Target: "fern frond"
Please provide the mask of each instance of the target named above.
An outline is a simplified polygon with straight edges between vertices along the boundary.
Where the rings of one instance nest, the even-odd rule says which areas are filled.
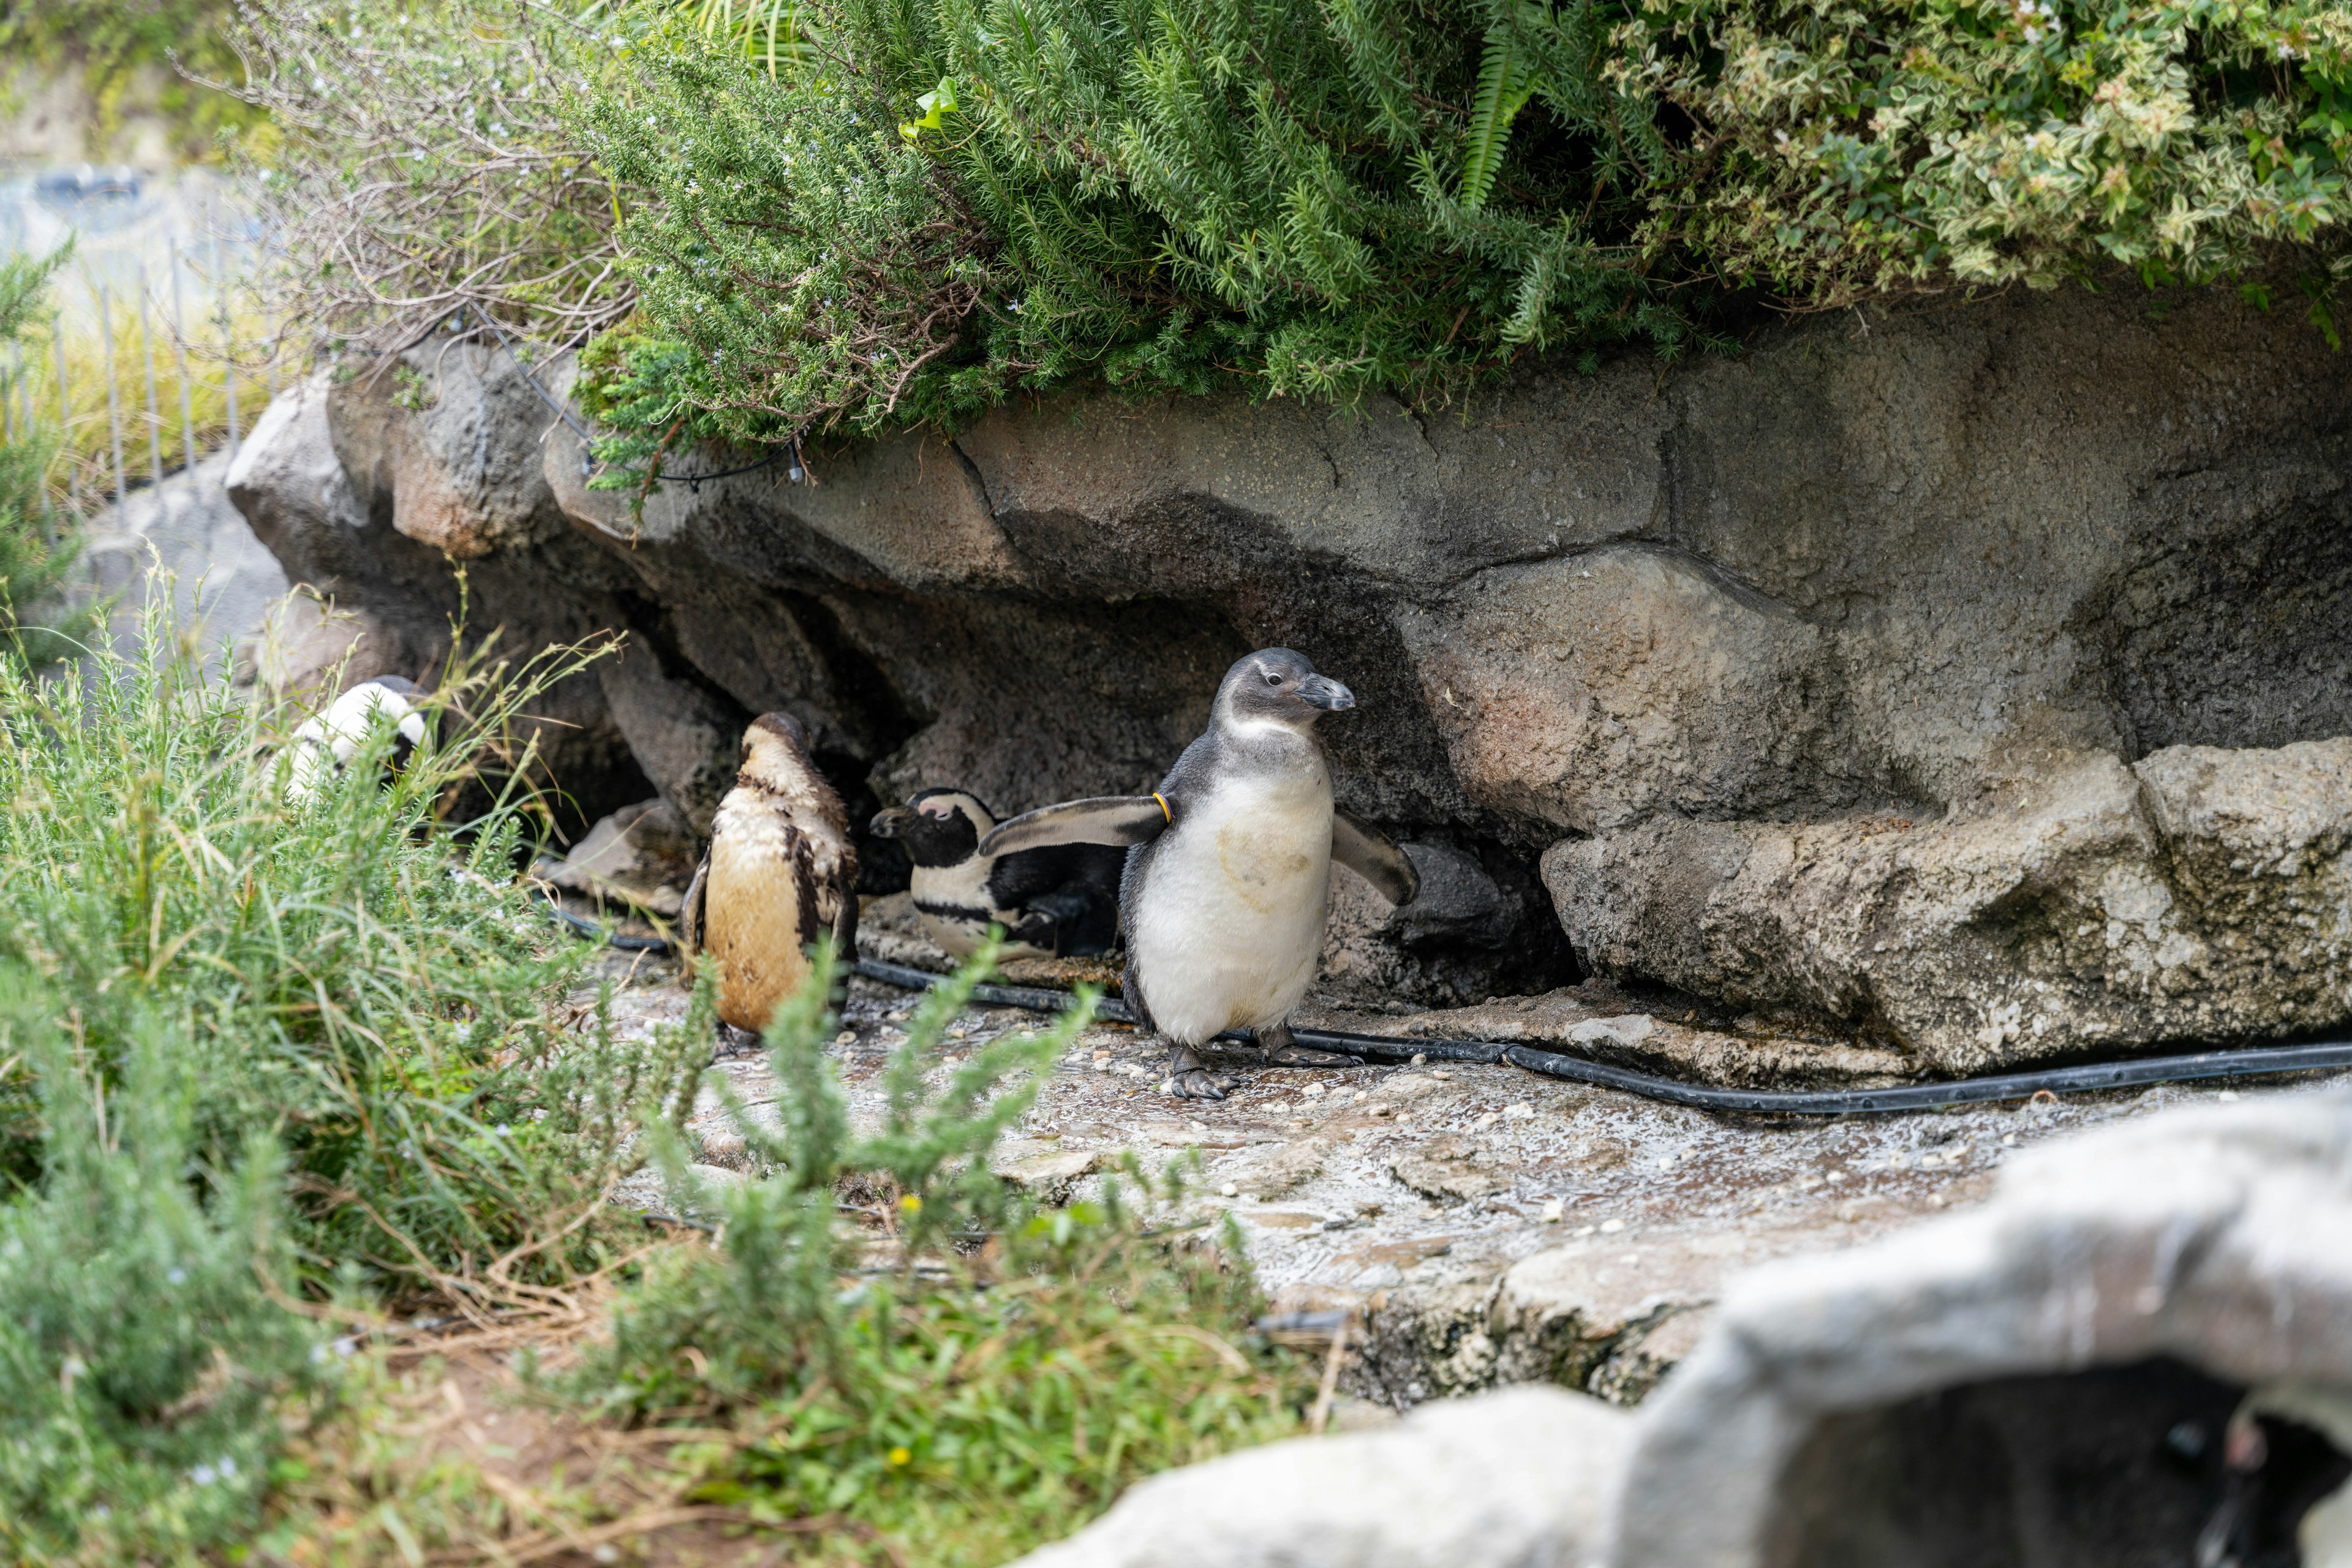
[[[1516,26],[1507,19],[1490,27],[1473,102],[1457,199],[1466,210],[1476,211],[1484,205],[1491,191],[1507,145],[1511,124],[1530,96],[1533,87],[1532,53],[1519,38]]]

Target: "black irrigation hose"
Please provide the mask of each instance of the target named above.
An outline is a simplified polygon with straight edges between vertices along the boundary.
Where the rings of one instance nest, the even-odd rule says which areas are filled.
[[[1506,1064],[1554,1079],[1603,1088],[1702,1110],[1769,1115],[1838,1116],[1918,1110],[2158,1084],[2352,1068],[2352,1040],[2202,1052],[1871,1089],[1788,1091],[1721,1089],[1697,1085],[1555,1051],[1496,1042],[1451,1039],[1408,1039],[1295,1027],[1293,1037],[1301,1046],[1340,1052],[1367,1061]],[[1051,988],[982,984],[971,988],[972,1002],[1042,1013],[1066,1012],[1075,1002],[1073,994]],[[663,939],[623,936],[574,914],[542,890],[547,905],[570,929],[625,951],[668,952],[672,945]],[[949,978],[936,973],[875,960],[859,960],[854,968],[861,976],[907,989],[930,989]],[[1118,996],[1103,996],[1095,1016],[1105,1020],[1133,1024],[1135,1017]],[[1234,1031],[1218,1038],[1247,1042],[1249,1035]]]
[[[1454,1039],[1402,1039],[1343,1032],[1293,1028],[1297,1044],[1378,1061],[1402,1062],[1418,1056],[1431,1061],[1507,1064],[1556,1079],[1592,1085],[1699,1110],[1755,1114],[1835,1116],[1918,1110],[2032,1098],[2038,1094],[2106,1090],[2159,1083],[2235,1078],[2352,1067],[2352,1041],[2194,1053],[1884,1089],[1817,1091],[1766,1091],[1709,1088],[1527,1046]],[[971,989],[973,1001],[1043,1012],[1062,1012],[1073,1004],[1069,994],[1050,989],[982,984]],[[929,988],[947,977],[905,966],[860,960],[856,971],[869,978],[908,988]],[[1132,1016],[1117,999],[1106,998],[1097,1006],[1098,1016],[1132,1023]]]

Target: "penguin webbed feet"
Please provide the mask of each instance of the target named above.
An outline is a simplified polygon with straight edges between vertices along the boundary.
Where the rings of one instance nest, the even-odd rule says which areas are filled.
[[[1363,1065],[1360,1058],[1341,1053],[1304,1047],[1298,1044],[1286,1022],[1255,1031],[1255,1037],[1268,1066],[1293,1068],[1347,1068]]]
[[[1231,1074],[1212,1071],[1192,1047],[1173,1046],[1168,1075],[1171,1091],[1179,1099],[1223,1100],[1238,1080]]]

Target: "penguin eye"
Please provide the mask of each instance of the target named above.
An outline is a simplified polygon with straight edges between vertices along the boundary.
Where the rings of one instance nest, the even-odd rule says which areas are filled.
[[[1282,679],[1280,675],[1269,671],[1265,677],[1266,684],[1277,686],[1281,684]]]

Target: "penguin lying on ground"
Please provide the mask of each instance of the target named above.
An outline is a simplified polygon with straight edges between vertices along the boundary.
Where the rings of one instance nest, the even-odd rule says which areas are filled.
[[[716,812],[709,846],[682,900],[679,945],[691,980],[694,955],[707,952],[722,963],[717,1011],[723,1024],[755,1033],[764,1030],[777,1004],[810,973],[809,946],[829,931],[842,963],[855,959],[856,858],[844,805],[810,759],[801,724],[786,713],[771,713],[755,720],[745,732],[741,770]]]
[[[1003,929],[1003,957],[1085,957],[1108,952],[1117,940],[1119,880],[1127,852],[1118,847],[1084,843],[1055,844],[1003,855],[980,854],[979,840],[996,826],[992,812],[967,792],[934,787],[913,795],[904,806],[879,812],[869,825],[874,836],[903,843],[913,863],[909,889],[923,927],[943,949],[960,957],[970,955],[985,940],[992,923]]]
[[[1004,823],[981,840],[981,854],[1000,857],[1051,844],[1130,845],[1121,882],[1120,907],[1128,954],[1123,992],[1129,1007],[1171,1043],[1171,1083],[1180,1097],[1220,1099],[1232,1081],[1207,1071],[1197,1048],[1223,1031],[1248,1026],[1276,1065],[1344,1065],[1354,1059],[1298,1047],[1286,1023],[1318,973],[1325,932],[1329,865],[1334,858],[1360,873],[1391,903],[1406,903],[1418,892],[1418,876],[1401,850],[1378,832],[1335,811],[1328,765],[1311,728],[1324,713],[1353,708],[1353,694],[1289,649],[1268,649],[1246,656],[1229,669],[1216,695],[1210,729],[1188,747],[1154,795],[1087,800],[1046,807]]]
[[[366,738],[372,722],[381,717],[394,724],[392,766],[401,769],[425,738],[425,717],[417,706],[423,694],[414,682],[395,675],[384,675],[359,683],[340,694],[324,710],[299,725],[290,742],[287,786],[289,797],[300,803],[313,799],[333,775],[348,765]]]

